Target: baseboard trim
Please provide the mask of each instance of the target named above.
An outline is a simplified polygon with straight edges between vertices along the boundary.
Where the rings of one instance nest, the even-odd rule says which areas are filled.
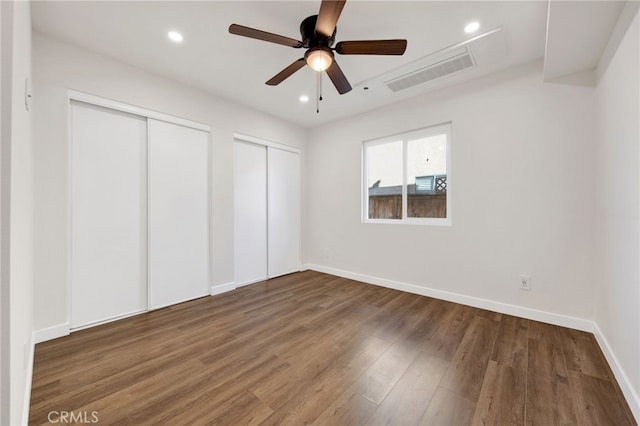
[[[34,345],[43,342],[61,337],[66,336],[70,334],[70,323],[63,323],[58,325],[39,330],[34,331],[33,336]]]
[[[235,290],[237,286],[236,286],[235,282],[228,282],[230,283],[219,284],[221,285],[216,285],[211,287],[211,296],[212,296],[224,293],[230,291]]]
[[[456,293],[439,290],[407,283],[396,281],[315,264],[304,264],[301,269],[321,272],[384,287],[444,300],[511,315],[592,333],[596,339],[611,368],[636,421],[640,424],[640,399],[620,365],[612,349],[596,323],[590,320],[518,306]]]
[[[412,284],[338,269],[315,264],[308,264],[308,269],[384,287],[435,298],[497,312],[580,330],[584,331],[593,332],[593,322],[585,319],[523,307],[515,305],[465,295]]]
[[[266,281],[271,278],[265,278],[267,277],[263,278],[247,281],[239,283],[236,283],[235,287],[236,289],[247,286],[262,282]]]
[[[25,387],[25,391],[23,399],[22,424],[27,425],[29,420],[30,401],[32,385],[33,373],[34,358],[35,348],[35,333],[32,334],[29,344],[29,351],[27,363],[27,370]]]
[[[624,371],[621,367],[611,347],[596,323],[592,323],[594,328],[593,333],[614,374],[614,375],[633,414],[637,423],[640,423],[640,398],[638,394],[631,385],[630,381]]]

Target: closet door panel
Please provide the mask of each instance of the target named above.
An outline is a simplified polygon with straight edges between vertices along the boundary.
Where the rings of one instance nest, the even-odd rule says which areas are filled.
[[[72,127],[71,136],[71,328],[76,328],[146,310],[147,305],[146,253],[146,118],[78,102],[72,102],[71,107]]]
[[[268,152],[268,272],[270,278],[300,270],[300,225],[299,221],[300,211],[300,185],[299,154],[287,151],[269,147]]]
[[[209,295],[209,194],[208,185],[209,133],[160,121],[148,119],[149,140],[148,148],[148,236],[149,309],[154,309],[203,296]]]
[[[235,180],[234,184],[235,204],[235,281],[239,286],[267,279],[267,150],[265,146],[239,141],[235,141],[235,161],[234,168]]]

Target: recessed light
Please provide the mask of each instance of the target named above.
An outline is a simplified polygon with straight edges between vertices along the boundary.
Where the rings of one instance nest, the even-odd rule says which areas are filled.
[[[299,99],[301,103],[302,102],[305,103],[309,101],[309,97],[306,95],[301,95]]]
[[[466,25],[464,28],[465,33],[470,34],[468,33],[472,33],[478,30],[480,26],[479,22],[475,21]]]
[[[176,31],[169,31],[167,35],[168,35],[168,38],[174,42],[179,43],[183,41],[183,35],[180,33]]]

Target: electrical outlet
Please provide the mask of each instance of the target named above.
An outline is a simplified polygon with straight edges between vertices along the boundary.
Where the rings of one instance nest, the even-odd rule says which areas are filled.
[[[519,287],[521,290],[525,290],[530,291],[531,289],[531,277],[532,276],[523,274],[521,275],[520,276]]]

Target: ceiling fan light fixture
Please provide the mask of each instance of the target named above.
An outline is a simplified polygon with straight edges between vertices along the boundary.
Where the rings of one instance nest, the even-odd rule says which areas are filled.
[[[280,35],[236,24],[231,24],[228,29],[229,33],[236,35],[291,47],[298,49],[303,48],[307,49],[303,57],[296,60],[265,83],[270,86],[276,86],[283,82],[306,65],[317,73],[318,101],[321,101],[322,72],[325,72],[340,95],[344,94],[352,90],[352,86],[334,58],[334,51],[341,55],[404,55],[407,45],[407,40],[401,39],[341,41],[333,49],[337,29],[336,25],[347,0],[322,0],[318,14],[309,16],[303,20],[300,26],[301,41]]]
[[[320,72],[324,71],[330,67],[333,61],[333,55],[332,51],[328,48],[324,47],[316,47],[308,50],[305,54],[305,60],[307,64],[311,69],[315,71]]]

